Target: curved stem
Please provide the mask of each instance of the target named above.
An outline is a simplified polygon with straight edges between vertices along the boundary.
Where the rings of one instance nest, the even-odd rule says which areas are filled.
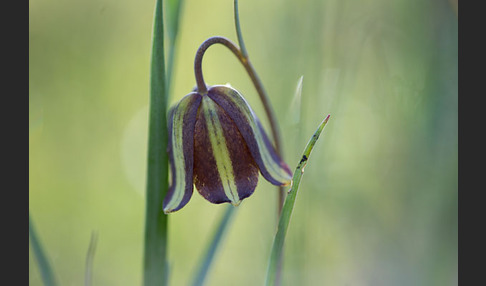
[[[207,49],[214,44],[221,44],[231,50],[236,57],[242,61],[243,65],[245,65],[243,62],[243,56],[240,50],[229,39],[218,36],[209,38],[201,44],[196,53],[195,61],[194,65],[197,88],[198,92],[202,94],[207,94],[207,88],[203,78],[202,69],[202,59]]]

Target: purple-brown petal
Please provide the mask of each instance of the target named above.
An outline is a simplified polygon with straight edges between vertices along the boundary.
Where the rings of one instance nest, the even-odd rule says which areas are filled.
[[[191,197],[193,192],[193,177],[194,155],[194,128],[196,120],[197,112],[201,102],[201,95],[194,93],[190,93],[183,98],[169,113],[168,128],[169,137],[168,144],[169,158],[171,170],[171,175],[172,181],[167,194],[163,202],[163,209],[165,213],[175,212],[187,204]]]
[[[241,200],[251,195],[256,187],[258,179],[258,168],[244,140],[232,119],[225,113],[223,109],[210,99],[209,97],[205,96],[196,120],[194,142],[194,182],[198,191],[204,198],[212,203],[218,204],[225,202],[230,202],[235,205],[239,204]]]
[[[232,88],[227,86],[212,86],[208,91],[208,96],[216,102],[228,115],[233,121],[237,127],[245,141],[251,154],[265,179],[275,185],[287,185],[291,182],[292,173],[289,167],[278,155],[261,125],[258,119],[246,101],[239,92]]]

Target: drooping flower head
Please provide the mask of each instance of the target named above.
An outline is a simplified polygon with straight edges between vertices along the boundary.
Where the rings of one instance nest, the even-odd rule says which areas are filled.
[[[288,185],[291,180],[292,173],[290,169],[277,154],[259,120],[247,102],[238,91],[228,86],[217,85],[208,88],[207,93],[192,92],[185,96],[169,113],[169,141],[168,147],[172,182],[163,203],[163,209],[165,213],[175,212],[187,204],[193,194],[193,184],[204,198],[210,202],[216,204],[228,202],[236,206],[244,199],[250,196],[254,191],[258,181],[259,171],[266,180],[275,185],[280,186]]]

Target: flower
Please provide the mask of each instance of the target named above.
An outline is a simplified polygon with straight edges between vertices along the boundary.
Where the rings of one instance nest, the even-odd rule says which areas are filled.
[[[228,202],[236,206],[244,199],[252,194],[257,184],[259,170],[267,181],[278,186],[284,186],[290,184],[292,174],[290,169],[277,154],[257,117],[241,94],[230,86],[216,85],[209,88],[206,93],[191,92],[187,95],[174,107],[170,110],[168,119],[169,137],[168,148],[171,171],[171,185],[163,203],[163,209],[166,214],[179,210],[189,202],[193,192],[193,184],[204,198],[210,202],[216,204]]]

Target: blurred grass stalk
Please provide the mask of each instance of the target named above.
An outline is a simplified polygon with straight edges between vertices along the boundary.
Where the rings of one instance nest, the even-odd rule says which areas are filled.
[[[192,286],[200,286],[204,285],[204,282],[212,262],[221,240],[229,223],[230,219],[235,211],[235,207],[231,205],[226,207],[226,209],[219,223],[215,229],[211,240],[201,260],[199,265],[199,269],[195,274]]]
[[[32,249],[35,254],[36,259],[38,264],[43,283],[47,286],[52,286],[57,285],[56,281],[54,277],[53,272],[47,257],[42,247],[42,245],[37,235],[30,213],[29,214],[29,235]]]
[[[290,220],[297,193],[304,170],[306,164],[311,152],[321,133],[330,118],[329,114],[321,123],[307,144],[306,148],[304,150],[302,157],[295,170],[293,176],[291,188],[288,193],[282,210],[278,225],[277,232],[275,236],[270,257],[265,285],[277,285],[279,279],[280,271],[278,271],[280,261],[281,261],[283,250],[283,246]]]
[[[94,256],[96,248],[98,233],[93,231],[91,237],[86,257],[85,268],[85,286],[88,286],[92,285],[92,272]]]

